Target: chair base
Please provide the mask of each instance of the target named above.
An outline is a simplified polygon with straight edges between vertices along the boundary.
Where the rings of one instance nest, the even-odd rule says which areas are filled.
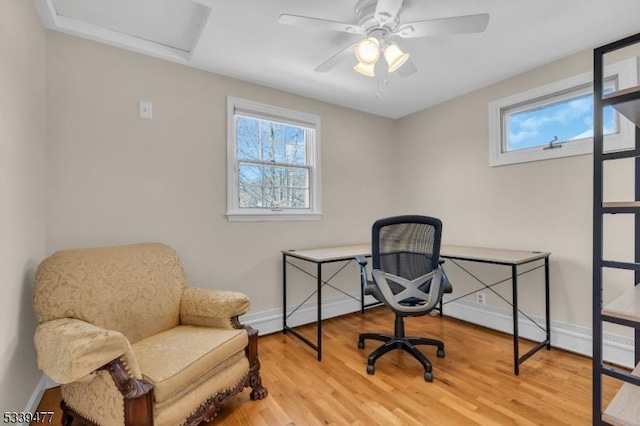
[[[378,358],[391,351],[397,349],[403,350],[409,353],[421,363],[425,371],[424,375],[424,379],[429,382],[433,381],[432,365],[428,358],[414,346],[421,345],[437,346],[437,356],[440,358],[445,357],[444,344],[441,340],[418,337],[408,337],[404,336],[404,326],[403,317],[396,315],[395,331],[394,335],[371,333],[364,333],[359,335],[358,348],[363,349],[365,340],[375,340],[385,342],[368,356],[367,365],[367,374],[375,374],[375,363]]]

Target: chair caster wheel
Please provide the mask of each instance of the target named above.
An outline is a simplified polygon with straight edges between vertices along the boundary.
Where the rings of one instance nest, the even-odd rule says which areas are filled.
[[[433,376],[432,372],[425,372],[424,375],[424,380],[428,382],[432,382],[433,380]]]
[[[375,373],[375,366],[373,365],[367,365],[367,374],[372,375]]]
[[[357,345],[359,349],[364,349],[365,345],[364,341],[358,341],[358,344]]]
[[[437,357],[441,358],[445,357],[445,354],[444,349],[438,349],[437,352]]]

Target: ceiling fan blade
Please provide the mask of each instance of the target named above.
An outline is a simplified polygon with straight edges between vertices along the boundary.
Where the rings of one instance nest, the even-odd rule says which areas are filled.
[[[350,56],[354,57],[354,48],[357,43],[353,43],[338,52],[323,62],[314,69],[317,72],[326,72],[332,69],[336,66],[341,62],[345,60]]]
[[[363,35],[365,32],[361,27],[355,24],[351,24],[328,20],[317,18],[293,15],[283,14],[280,17],[278,23],[286,25],[301,26],[320,29],[337,31]]]
[[[393,22],[396,18],[402,7],[403,0],[378,0],[374,14],[374,18],[382,25]]]
[[[408,59],[397,71],[398,75],[400,75],[400,77],[404,78],[417,72],[417,68],[415,64],[410,60],[412,59]]]
[[[476,33],[483,32],[487,27],[489,20],[489,14],[479,14],[475,15],[471,15],[437,19],[401,24],[393,34],[405,38],[446,35]]]

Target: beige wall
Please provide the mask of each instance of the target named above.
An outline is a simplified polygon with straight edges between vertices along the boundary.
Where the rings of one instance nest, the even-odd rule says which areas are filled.
[[[394,207],[386,201],[394,187],[390,163],[393,153],[391,120],[288,94],[267,88],[49,31],[47,35],[48,142],[47,159],[47,253],[64,248],[149,241],[161,241],[173,246],[182,256],[189,280],[193,285],[242,291],[252,298],[254,312],[278,308],[282,303],[280,250],[287,249],[360,242],[369,238],[370,225],[376,218],[390,213]],[[279,222],[229,223],[226,218],[226,95],[234,96],[319,115],[322,121],[322,154],[323,220],[311,222]],[[137,99],[153,101],[153,121],[137,119]],[[357,275],[352,275],[353,290],[357,289]]]
[[[31,1],[5,0],[0,3],[0,257],[0,287],[2,291],[0,303],[0,411],[23,411],[40,377],[36,364],[33,337],[35,322],[31,307],[31,299],[34,269],[44,254],[44,200],[45,98],[45,33]]]
[[[592,221],[593,155],[587,155],[491,168],[489,164],[488,102],[592,70],[592,51],[585,51],[401,119],[397,124],[401,143],[396,151],[396,202],[401,210],[430,214],[442,218],[444,225],[444,243],[519,249],[551,251],[551,307],[552,319],[587,327],[591,326]],[[521,304],[532,313],[544,316],[541,280],[542,270],[521,280]],[[628,165],[618,164],[606,173],[610,179],[606,186],[618,193],[633,194],[632,179]],[[509,276],[510,270],[470,265],[483,279],[493,282]],[[446,270],[451,271],[456,295],[460,295],[475,286],[451,264]],[[623,287],[634,285],[628,276],[615,276],[613,288],[606,297],[617,295]],[[616,224],[614,236],[630,236],[632,231]],[[487,291],[488,304],[504,307],[504,303]],[[501,293],[511,298],[510,283],[500,285]],[[632,249],[631,238],[625,238],[624,253]],[[613,239],[612,249],[620,249],[620,241]]]
[[[398,213],[428,214],[442,218],[445,225],[444,243],[551,251],[552,319],[587,327],[591,326],[591,229],[592,159],[590,155],[493,168],[489,167],[488,102],[591,70],[592,54],[589,50],[396,121],[382,118],[56,33],[47,33],[47,176],[46,254],[65,248],[156,240],[168,243],[180,252],[192,285],[243,291],[253,300],[253,313],[282,307],[280,249],[352,243],[368,240],[371,223],[377,218]],[[230,95],[322,116],[323,220],[315,222],[279,222],[231,223],[226,220],[226,98]],[[541,273],[521,279],[521,305],[526,311],[543,316]],[[630,164],[607,170],[615,193],[630,193]],[[508,277],[511,271],[473,265],[471,269],[489,282]],[[456,295],[472,288],[470,280],[449,264]],[[136,118],[138,99],[153,101],[153,121]],[[610,250],[628,253],[632,239],[622,237],[609,241]],[[627,276],[615,276],[610,299],[632,283]],[[313,288],[313,282],[290,290],[291,303]],[[614,237],[630,235],[624,224],[613,224]],[[503,307],[504,303],[487,292],[488,304]],[[503,287],[502,293],[510,297],[509,287]],[[358,283],[351,278],[353,291]]]

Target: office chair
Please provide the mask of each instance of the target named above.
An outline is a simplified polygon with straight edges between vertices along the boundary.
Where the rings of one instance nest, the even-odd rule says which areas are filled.
[[[357,347],[363,350],[365,340],[369,339],[385,342],[368,356],[367,374],[375,374],[375,360],[393,349],[401,349],[409,353],[421,363],[425,370],[424,379],[429,382],[433,381],[432,364],[415,346],[420,345],[432,345],[437,347],[437,356],[441,358],[445,356],[443,341],[427,338],[405,336],[404,317],[411,316],[422,316],[431,312],[441,300],[444,293],[452,293],[452,288],[441,265],[439,257],[442,231],[442,222],[437,218],[413,215],[407,215],[382,219],[375,222],[372,228],[372,282],[367,279],[366,268],[367,260],[363,257],[356,258],[361,266],[361,279],[367,295],[371,295],[389,307],[395,314],[395,330],[394,335],[371,333],[360,334]]]

